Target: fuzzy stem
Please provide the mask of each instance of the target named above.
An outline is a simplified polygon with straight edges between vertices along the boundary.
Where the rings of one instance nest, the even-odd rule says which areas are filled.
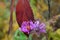
[[[8,34],[10,34],[11,30],[13,26],[12,27],[13,23],[13,14],[14,4],[14,0],[11,0],[11,4],[10,15],[9,27]]]

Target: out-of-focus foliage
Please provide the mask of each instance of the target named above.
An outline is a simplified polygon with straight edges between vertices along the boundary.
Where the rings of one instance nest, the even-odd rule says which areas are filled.
[[[35,19],[43,19],[44,17],[43,12],[45,15],[45,11],[49,11],[48,10],[48,6],[49,5],[45,4],[44,0],[30,0],[30,3],[34,13]],[[46,16],[48,16],[47,14]],[[48,12],[46,12],[46,13],[47,13]],[[43,15],[43,16],[42,17],[42,15]]]
[[[11,39],[10,36],[11,38],[11,34],[9,37],[7,33],[9,28],[9,24],[10,14],[10,3],[8,1],[6,4],[6,0],[0,0],[0,40],[6,40]],[[14,15],[15,15],[15,12],[13,16],[14,16],[13,23],[14,21],[13,26],[13,32],[15,32],[15,31],[18,27],[18,25],[15,19],[16,19]]]
[[[49,18],[48,15],[49,17],[49,13],[48,8],[49,10],[48,5],[48,0],[30,0],[30,4],[34,14],[35,19],[40,19],[46,23],[46,28],[48,35],[48,39],[50,40],[52,36],[52,39],[55,40],[60,40],[60,29],[57,29],[54,33],[53,31],[54,27],[52,25],[51,27],[48,19],[48,21],[44,21]],[[13,40],[13,36],[15,32],[19,27],[16,21],[15,10],[13,13],[13,27],[10,35],[7,34],[8,28],[9,30],[9,26],[10,12],[10,4],[11,2],[7,0],[0,0],[0,40]],[[56,16],[59,14],[60,14],[60,0],[50,0],[50,15],[51,19],[50,20],[54,18],[51,18],[55,15]],[[56,18],[57,18],[58,17],[56,17]],[[31,35],[30,34],[30,36],[31,36]],[[31,40],[31,37],[30,38]],[[44,40],[45,40],[45,39],[44,38]]]
[[[51,16],[50,14],[51,17],[56,15],[60,14],[60,0],[51,0],[50,4],[51,8],[50,6]]]
[[[60,9],[59,11],[60,7],[60,4],[59,6],[60,2],[59,0],[51,0],[49,1],[50,5],[50,15],[49,12],[48,0],[30,0],[30,3],[33,10],[34,14],[35,15],[39,13],[41,16],[42,14],[42,17],[46,18],[44,19],[49,19],[49,14],[51,18],[56,15],[60,14]],[[37,18],[36,15],[35,18]],[[41,19],[41,18],[40,17],[40,19]]]
[[[9,12],[6,8],[6,7],[5,3],[1,2],[0,3],[0,39],[4,38],[6,33],[8,29],[8,22]]]

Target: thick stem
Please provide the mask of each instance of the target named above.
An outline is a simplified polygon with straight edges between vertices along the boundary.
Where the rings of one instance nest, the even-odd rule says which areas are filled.
[[[8,33],[9,35],[12,29],[13,21],[13,14],[14,4],[14,0],[11,0],[11,4],[10,15],[9,27]]]
[[[49,16],[48,14],[49,18],[50,20],[50,11],[51,13],[50,8],[50,0],[48,0],[48,6]]]

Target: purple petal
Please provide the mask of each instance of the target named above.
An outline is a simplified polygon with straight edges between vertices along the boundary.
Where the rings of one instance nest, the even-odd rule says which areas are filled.
[[[46,33],[46,30],[43,29],[39,31],[42,33]]]
[[[45,29],[45,24],[43,23],[42,22],[39,26],[40,29]]]
[[[36,27],[34,23],[31,21],[30,22],[30,28],[33,29]]]
[[[21,24],[24,26],[28,25],[29,24],[25,21]]]
[[[35,24],[39,24],[40,21],[35,21]]]

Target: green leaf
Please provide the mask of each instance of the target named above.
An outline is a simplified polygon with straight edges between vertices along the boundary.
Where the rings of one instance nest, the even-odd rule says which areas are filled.
[[[27,40],[27,36],[22,32],[20,30],[16,30],[14,37],[14,40]]]

